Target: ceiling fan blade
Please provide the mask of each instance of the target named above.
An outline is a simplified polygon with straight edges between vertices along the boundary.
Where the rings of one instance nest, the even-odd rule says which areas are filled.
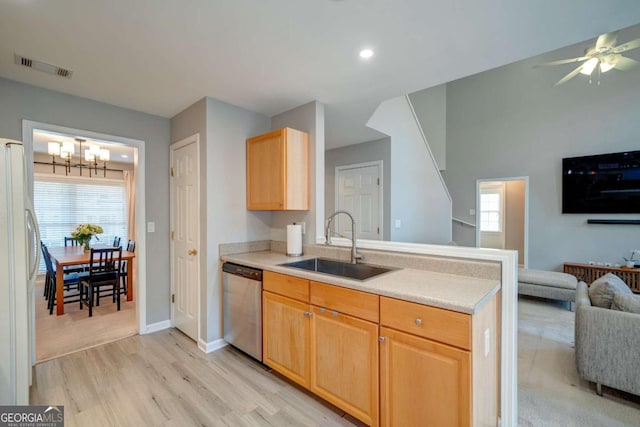
[[[574,77],[578,74],[579,74],[582,69],[584,64],[581,64],[576,68],[572,71],[566,75],[560,80],[556,83],[555,82],[554,87],[558,86],[566,82]]]
[[[622,56],[619,56],[616,60],[614,68],[620,70],[626,71],[634,68],[640,65],[640,62],[630,58]]]
[[[561,60],[544,63],[535,65],[534,67],[551,66],[559,65],[578,62],[585,61],[591,57],[585,56],[581,56],[583,57],[579,57]]]
[[[610,49],[616,44],[618,31],[607,33],[599,36],[596,42],[595,49],[597,51],[601,51],[605,50]]]
[[[612,50],[612,53],[620,53],[634,49],[640,47],[640,38],[633,40],[625,43],[619,46]]]

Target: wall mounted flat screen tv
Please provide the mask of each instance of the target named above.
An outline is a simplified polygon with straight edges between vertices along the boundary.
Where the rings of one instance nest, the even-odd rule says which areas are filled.
[[[562,213],[574,213],[640,213],[640,151],[628,151],[630,152],[613,153],[563,159],[562,200]]]

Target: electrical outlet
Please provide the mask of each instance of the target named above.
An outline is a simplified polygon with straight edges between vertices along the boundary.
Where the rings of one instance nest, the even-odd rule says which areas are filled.
[[[401,228],[401,220],[397,219],[396,221],[395,219],[395,228],[397,229]]]
[[[151,222],[151,221],[147,223],[147,232],[150,233],[154,233],[155,231],[155,222]]]
[[[299,225],[301,225],[301,231],[303,235],[306,234],[306,223],[304,222],[298,222]]]
[[[472,216],[474,216],[476,214],[476,210],[474,209],[470,209],[469,211],[469,215]]]

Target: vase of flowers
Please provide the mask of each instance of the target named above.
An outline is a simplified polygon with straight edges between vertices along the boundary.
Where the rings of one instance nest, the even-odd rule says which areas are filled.
[[[97,234],[103,233],[103,230],[101,226],[93,224],[79,224],[70,235],[75,238],[79,245],[83,245],[84,251],[90,251],[90,243],[91,239],[95,236],[99,240]]]
[[[624,257],[624,259],[626,262],[626,267],[631,268],[635,267],[635,263],[637,259],[637,257],[640,253],[640,250],[637,249],[631,250],[630,258]]]

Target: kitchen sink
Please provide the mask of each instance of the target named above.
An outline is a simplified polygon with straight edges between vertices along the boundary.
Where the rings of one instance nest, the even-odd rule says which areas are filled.
[[[305,260],[281,264],[281,266],[294,268],[342,277],[359,280],[365,280],[396,269],[365,264],[353,264],[349,262],[322,258],[314,258]]]

